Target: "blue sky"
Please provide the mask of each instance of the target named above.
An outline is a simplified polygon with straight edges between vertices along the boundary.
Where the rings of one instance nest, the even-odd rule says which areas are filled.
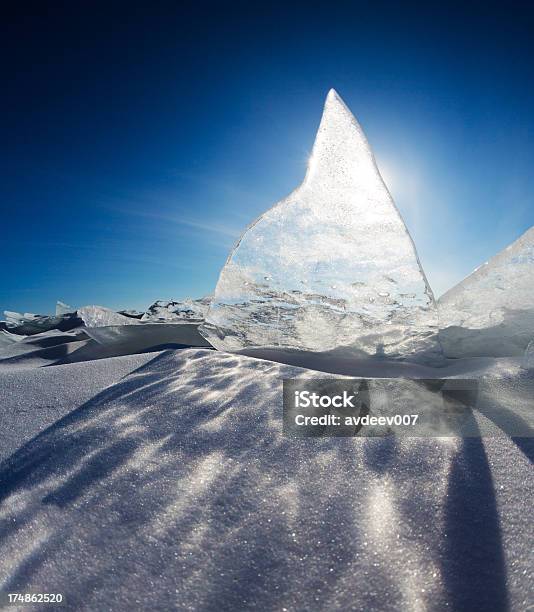
[[[534,224],[534,67],[533,16],[524,3],[491,6],[487,3],[401,3],[335,3],[313,2],[302,3],[174,2],[143,3],[72,3],[17,9],[4,20],[3,53],[7,85],[2,104],[2,180],[0,186],[2,279],[0,285],[0,309],[51,313],[58,298],[75,306],[94,303],[114,307],[144,308],[157,298],[199,297],[212,291],[233,242],[248,223],[296,187],[302,180],[327,91],[334,86],[364,127],[385,179],[413,237],[432,288],[439,295]]]

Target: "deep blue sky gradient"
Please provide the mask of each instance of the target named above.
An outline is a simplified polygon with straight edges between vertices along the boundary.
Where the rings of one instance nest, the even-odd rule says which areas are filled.
[[[76,306],[95,303],[113,307],[145,307],[158,298],[198,297],[211,291],[233,242],[248,223],[297,186],[302,180],[328,88],[335,87],[361,123],[376,154],[378,164],[414,239],[431,284],[437,296],[534,224],[534,20],[527,3],[482,3],[308,2],[35,3],[4,14],[2,44],[5,85],[2,102],[1,258],[0,309],[52,312],[57,298]]]

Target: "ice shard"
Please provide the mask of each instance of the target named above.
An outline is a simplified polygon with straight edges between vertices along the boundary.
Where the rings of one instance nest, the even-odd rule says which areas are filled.
[[[193,299],[187,298],[182,301],[172,301],[158,300],[149,307],[142,317],[143,321],[155,322],[157,321],[166,322],[179,321],[202,322],[208,309],[209,304],[211,300],[211,296],[207,296],[199,299]]]
[[[287,347],[316,352],[331,351],[352,357],[431,358],[441,353],[437,339],[437,313],[432,292],[423,273],[410,235],[378,171],[372,151],[359,124],[336,92],[330,90],[304,181],[296,190],[261,216],[244,232],[231,253],[221,273],[205,323],[200,329],[212,345],[221,350],[234,351],[249,347]]]
[[[451,289],[438,300],[438,306],[441,326],[440,337],[445,354],[449,357],[463,357],[486,356],[492,357],[511,356],[522,356],[534,333],[534,226],[517,240],[474,271],[460,283]]]
[[[58,300],[56,304],[55,312],[56,316],[60,316],[70,314],[72,313],[76,310],[69,305],[63,302]]]
[[[12,333],[23,335],[33,335],[56,329],[63,331],[69,331],[83,324],[81,320],[75,312],[57,316],[41,315],[30,313],[20,313],[9,311],[4,311],[6,319],[6,327]]]
[[[77,310],[78,317],[82,320],[84,325],[89,328],[96,327],[128,325],[139,325],[140,321],[120,314],[110,309],[101,306],[93,305],[88,305]]]
[[[525,369],[534,369],[534,339],[528,345],[526,349],[523,357],[522,366]]]

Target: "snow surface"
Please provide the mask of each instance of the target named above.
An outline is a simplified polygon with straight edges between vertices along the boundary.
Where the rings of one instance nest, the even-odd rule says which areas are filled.
[[[497,368],[477,361],[469,375],[477,371],[488,408],[487,414],[476,413],[480,425],[495,430],[495,436],[482,439],[434,438],[343,438],[289,439],[282,436],[281,379],[332,375],[252,357],[197,348],[0,374],[0,385],[10,401],[0,404],[0,419],[9,426],[7,435],[15,452],[0,465],[0,582],[4,590],[62,592],[70,610],[154,609],[205,610],[525,610],[532,601],[532,476],[533,438],[511,439],[500,432],[496,415],[533,400],[534,373],[519,369],[519,360],[501,361]]]
[[[45,369],[34,368],[23,372],[2,371],[0,366],[0,396],[2,400],[0,419],[0,459],[4,459],[43,430],[92,397],[101,390],[117,382],[124,376],[153,359],[153,354],[143,354],[59,366]]]
[[[196,324],[188,323],[163,324],[159,323],[144,323],[136,325],[125,325],[94,327],[81,327],[68,333],[52,330],[23,338],[15,344],[11,342],[4,347],[0,346],[0,371],[27,369],[44,366],[66,364],[144,352],[152,352],[168,348],[180,348],[194,346],[205,347],[210,345],[199,333]]]

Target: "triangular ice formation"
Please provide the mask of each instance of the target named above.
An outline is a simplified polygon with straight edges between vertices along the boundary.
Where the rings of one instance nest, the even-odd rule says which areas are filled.
[[[460,283],[443,295],[438,302],[441,329],[440,336],[445,354],[449,357],[491,356],[493,357],[522,355],[529,342],[534,336],[534,227],[526,232],[517,240],[477,269]]]
[[[372,152],[361,127],[335,91],[331,90],[328,95],[306,176],[300,187],[261,216],[244,232],[222,270],[202,332],[217,349],[233,351],[249,347],[281,346],[310,351],[335,351],[352,356],[429,357],[440,353],[436,338],[437,316],[434,299],[418,260],[414,245],[379,173]]]

